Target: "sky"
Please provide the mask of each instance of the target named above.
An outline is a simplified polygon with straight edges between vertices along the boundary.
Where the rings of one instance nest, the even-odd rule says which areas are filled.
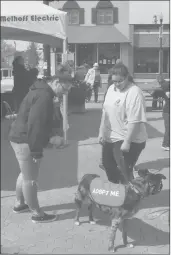
[[[152,23],[153,17],[155,15],[159,16],[162,12],[163,16],[163,23],[169,23],[169,1],[165,1],[161,0],[162,1],[130,1],[130,24],[148,24]]]

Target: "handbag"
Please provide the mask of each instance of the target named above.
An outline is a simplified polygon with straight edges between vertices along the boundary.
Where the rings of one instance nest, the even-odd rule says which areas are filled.
[[[14,113],[11,108],[9,104],[5,101],[2,102],[4,107],[5,107],[6,113],[3,119],[1,116],[1,139],[4,140],[8,140],[8,136],[12,125],[16,119],[17,115],[17,114]]]

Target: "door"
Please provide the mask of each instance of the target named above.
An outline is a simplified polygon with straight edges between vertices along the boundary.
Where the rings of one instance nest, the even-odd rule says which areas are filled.
[[[85,63],[89,64],[91,67],[95,61],[96,63],[96,58],[95,54],[96,54],[95,48],[95,44],[80,44],[78,45],[77,58],[77,62],[78,66],[79,66]]]

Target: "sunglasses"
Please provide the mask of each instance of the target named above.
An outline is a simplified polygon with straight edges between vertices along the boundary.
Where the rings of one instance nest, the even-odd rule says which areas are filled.
[[[124,82],[125,80],[126,79],[114,80],[115,76],[112,76],[112,82],[115,84],[120,84]]]
[[[116,84],[120,84],[124,82],[126,80],[118,80],[120,81],[113,80],[113,83]]]

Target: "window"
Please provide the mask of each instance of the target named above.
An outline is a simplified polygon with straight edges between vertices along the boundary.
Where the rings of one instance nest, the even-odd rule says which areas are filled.
[[[139,49],[135,49],[134,54],[134,72],[137,73],[158,73],[159,65],[159,49],[145,48],[141,48]]]
[[[170,58],[169,49],[163,49],[163,73],[169,73],[170,67]]]
[[[113,24],[113,9],[98,9],[97,12],[97,24]]]
[[[74,53],[75,53],[75,44],[68,44],[68,51]]]
[[[120,58],[120,44],[118,43],[115,44],[111,43],[105,43],[107,44],[102,43],[100,44],[99,45],[98,51],[99,57],[99,62],[100,70],[101,74],[107,74],[109,69],[115,64],[116,60]]]
[[[3,71],[3,77],[8,77],[9,75],[8,69],[4,70]]]
[[[71,25],[78,25],[79,23],[79,10],[71,10],[69,11],[68,12],[68,24]]]

